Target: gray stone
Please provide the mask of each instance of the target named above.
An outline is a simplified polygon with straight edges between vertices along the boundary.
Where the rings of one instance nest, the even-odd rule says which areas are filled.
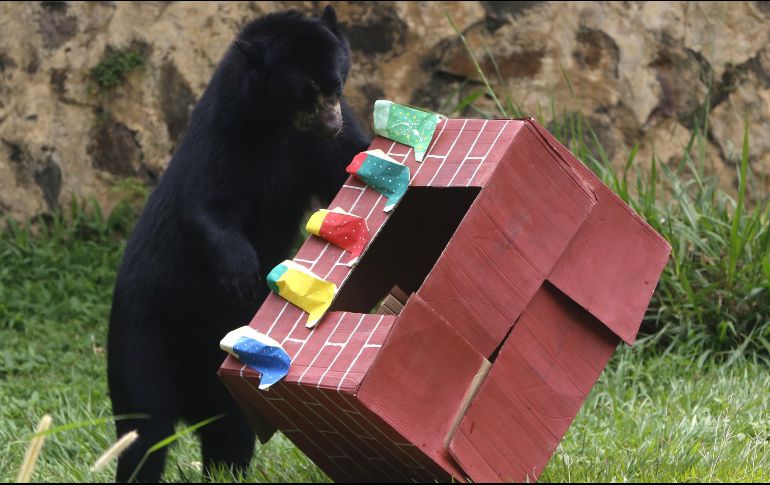
[[[160,69],[160,84],[159,91],[160,103],[171,142],[175,145],[179,143],[187,127],[191,111],[197,100],[186,81],[179,72],[173,62],[165,61]]]
[[[449,113],[465,99],[482,93],[473,105],[457,111],[454,116],[500,115],[467,51],[446,18],[445,11],[454,20],[509,113],[540,116],[548,123],[552,106],[558,118],[578,111],[589,121],[613,163],[622,167],[632,147],[639,145],[637,164],[648,166],[654,155],[663,163],[677,165],[696,128],[708,125],[704,165],[731,191],[746,118],[749,122],[751,142],[750,159],[759,183],[770,178],[770,3],[758,2],[385,2],[334,2],[338,18],[352,45],[352,68],[345,93],[355,112],[370,126],[373,101],[383,98]],[[308,1],[266,2],[0,2],[0,182],[0,208],[20,219],[55,210],[60,198],[95,196],[107,213],[121,196],[114,183],[121,177],[135,177],[151,185],[159,178],[186,129],[191,107],[203,92],[216,65],[240,27],[257,14],[293,7],[318,16],[325,4]],[[144,57],[144,67],[129,72],[111,89],[95,89],[88,72],[102,59],[99,54],[120,46],[138,46]]]
[[[98,113],[96,125],[92,131],[92,136],[87,151],[91,158],[93,167],[120,176],[127,176],[136,175],[137,169],[143,159],[141,148],[136,138],[136,132],[132,131],[124,124],[113,119],[109,113]]]
[[[45,1],[41,3],[41,11],[39,15],[39,27],[43,42],[43,46],[48,49],[54,49],[59,47],[76,35],[78,31],[78,21],[77,17],[68,14],[68,7],[66,2],[60,1]]]

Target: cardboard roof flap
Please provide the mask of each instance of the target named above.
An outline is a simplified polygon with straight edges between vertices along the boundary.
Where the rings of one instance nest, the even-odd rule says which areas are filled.
[[[641,217],[545,129],[533,119],[528,119],[528,127],[589,187],[593,189],[598,201],[591,213],[547,279],[598,319],[629,346],[633,344],[662,272],[669,259],[671,248],[670,244]]]
[[[516,287],[515,280],[531,278],[534,274],[551,283],[588,311],[629,346],[633,344],[660,276],[671,252],[670,244],[661,236],[554,137],[532,118],[514,120],[522,124],[511,130],[510,137],[501,137],[493,147],[498,156],[488,164],[487,174],[480,183],[482,190],[447,246],[448,253],[454,245],[464,247],[447,258],[443,254],[421,292],[426,301],[435,305],[440,301],[487,298],[489,304],[509,302],[508,322],[499,322],[500,328],[492,332],[493,340],[486,343],[473,336],[480,328],[494,326],[494,318],[484,318],[465,329],[465,333],[486,356],[498,345],[542,282]],[[494,231],[494,237],[511,245],[514,251],[494,261],[484,255],[473,264],[467,260],[470,252],[479,242],[478,234]],[[486,265],[487,275],[496,277],[501,291],[509,292],[488,297],[463,281],[482,265]],[[467,307],[464,315],[458,308],[446,310],[445,317],[455,321],[479,312],[477,307]],[[459,287],[454,295],[441,294],[442,280],[453,279]],[[488,293],[496,288],[493,281],[484,281]],[[488,255],[494,248],[486,248]]]

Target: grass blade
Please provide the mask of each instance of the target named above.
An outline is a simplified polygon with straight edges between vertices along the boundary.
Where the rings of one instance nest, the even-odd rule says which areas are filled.
[[[224,417],[224,413],[216,416],[211,417],[185,428],[158,442],[149,448],[127,482],[133,482],[146,461],[151,454],[169,445],[186,435],[197,430],[198,429]]]
[[[739,232],[744,210],[746,185],[746,174],[748,166],[749,150],[749,131],[748,118],[746,117],[744,128],[743,144],[741,162],[739,176],[739,184],[738,199],[733,216],[730,238],[728,282],[731,286],[734,282],[738,259],[743,246],[742,237]]]
[[[17,483],[29,483],[30,478],[45,440],[45,432],[49,429],[52,422],[52,417],[46,413],[41,419],[37,426],[35,434],[28,447],[18,474],[16,480]]]
[[[475,55],[463,33],[459,29],[446,9],[444,9],[444,13],[450,24],[464,45],[476,69],[477,74],[480,76],[486,87],[487,93],[494,101],[500,113],[503,117],[508,118],[509,116],[504,107],[503,107],[494,90],[490,84],[486,76],[481,68]]]

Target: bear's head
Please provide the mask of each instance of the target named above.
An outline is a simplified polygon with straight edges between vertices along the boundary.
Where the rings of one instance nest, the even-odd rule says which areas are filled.
[[[263,124],[280,129],[292,128],[303,133],[310,133],[323,137],[333,137],[341,131],[343,120],[340,103],[343,88],[350,66],[350,51],[348,43],[339,30],[335,10],[327,5],[320,18],[308,18],[296,11],[282,12],[268,15],[246,25],[232,46],[232,55],[239,58],[246,73],[241,81],[242,99],[251,105],[245,108],[255,110]]]

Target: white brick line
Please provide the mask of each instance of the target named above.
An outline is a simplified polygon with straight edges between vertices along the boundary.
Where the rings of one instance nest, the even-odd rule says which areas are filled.
[[[413,149],[414,148],[410,147],[409,148],[404,154],[393,154],[389,156],[394,157],[401,157],[401,164],[405,164],[407,159],[409,155],[413,150]]]
[[[474,171],[472,175],[466,184],[466,187],[470,185],[473,181],[477,173],[481,166],[485,163],[486,159],[493,149],[502,133],[505,131],[510,121],[511,120],[507,120],[503,126],[488,149],[484,157],[479,163]]]
[[[286,301],[283,307],[275,319],[266,333],[266,335],[270,335],[270,334],[286,309],[288,307],[289,303],[290,302]]]
[[[403,449],[403,445],[396,442],[391,439],[391,443],[397,446],[397,448],[401,450],[403,455],[407,456],[417,467],[424,467],[421,463],[416,460],[412,455]],[[367,416],[362,414],[362,418],[377,430],[383,437],[387,438],[387,435],[375,424],[370,421]],[[412,446],[415,450],[419,451],[416,447]],[[412,468],[414,466],[407,465],[406,466]],[[425,471],[429,473],[426,469]]]
[[[395,141],[392,141],[391,145],[388,150],[386,154],[389,155],[391,155],[393,149],[396,143]]]
[[[384,226],[385,222],[384,220],[373,234],[370,233],[370,241],[374,240]],[[367,221],[379,203],[383,196],[380,195],[365,218]],[[349,269],[342,280],[338,286],[338,289],[342,290],[341,289],[352,272],[352,268]],[[346,253],[344,252],[340,254],[336,262],[339,263],[342,258]],[[363,257],[368,246],[364,251],[360,257]],[[329,274],[331,274],[331,269],[326,277],[328,278]],[[332,271],[334,268],[333,264]],[[387,221],[387,215],[386,218]]]
[[[415,173],[412,177],[412,180],[416,179],[418,174],[422,168],[427,162],[427,158],[431,157],[438,158],[445,158],[446,155],[441,156],[439,155],[431,155],[430,152],[435,146],[438,142],[444,132],[444,128],[448,125],[449,120],[445,120],[442,124],[441,128],[439,131],[439,133],[429,146],[423,161],[418,167]]]
[[[333,360],[319,379],[316,387],[320,388],[324,379],[337,360],[344,351],[345,347],[348,345],[355,334],[358,330],[361,324],[364,319],[368,314],[362,314],[353,331],[349,333],[346,342],[341,346],[341,350],[337,354]]]
[[[345,264],[340,262],[347,253],[344,249],[338,257],[336,261],[331,267],[327,273],[325,274],[324,279],[328,279],[330,275],[334,270],[336,266]],[[341,287],[341,284],[339,288],[338,286],[338,291]]]
[[[433,182],[442,169],[447,157],[451,154],[454,148],[467,124],[468,119],[465,119],[461,128],[449,149],[444,159],[441,163],[431,179],[426,186],[432,186]]]
[[[485,120],[484,123],[477,133],[477,134],[472,144],[468,150],[467,155],[471,154],[475,147],[482,133],[486,127],[489,120]],[[446,185],[450,187],[452,183],[462,168],[465,164],[465,161],[471,159],[480,158],[482,157],[465,157],[458,166],[453,176]]]
[[[332,266],[329,271],[325,274],[324,279],[328,279],[329,276],[335,268],[335,266],[339,265],[341,260],[347,253],[347,252],[343,250],[338,257],[336,262]],[[347,209],[347,212],[353,213],[353,210],[360,200],[360,199],[364,193],[364,190],[361,190],[358,196],[349,209]],[[328,241],[324,250],[331,244]],[[319,262],[317,258],[316,263]],[[319,257],[320,260],[320,254]]]
[[[343,184],[342,188],[356,189],[354,190],[364,191],[366,188],[366,186],[361,187],[349,185],[347,184]]]
[[[294,258],[293,261],[298,262],[299,262],[310,264],[309,270],[310,269],[312,270],[314,266],[318,263],[325,252],[328,248],[330,244],[327,240],[324,247],[317,257],[313,260],[302,259],[298,258]]]
[[[311,271],[321,259],[323,255],[332,243],[327,241],[324,247],[315,260],[295,259],[293,260],[297,262],[309,263]],[[272,324],[267,334],[269,335],[272,330],[279,320],[281,315],[286,308],[289,302],[286,302],[283,308]],[[354,208],[360,200],[365,190],[361,190],[359,194],[351,206],[347,211],[352,213]],[[329,276],[336,265],[335,263],[326,275],[325,278]],[[340,255],[337,260],[338,263],[346,253],[343,251]],[[297,325],[297,321],[289,334],[290,335],[293,333]],[[394,141],[391,147],[396,143]],[[367,187],[363,187],[360,189],[364,189]],[[304,344],[300,351],[304,348]],[[310,334],[312,336],[312,329]],[[349,186],[355,188],[355,187]]]
[[[425,161],[430,158],[441,160],[447,159],[446,158],[446,156],[432,155],[426,155],[424,158],[423,162],[419,165],[421,166],[424,165]]]
[[[314,409],[297,394],[293,388],[287,386],[283,389],[287,392],[290,393],[293,398],[301,402],[316,416],[318,420],[323,422],[332,431],[322,431],[319,427],[314,425],[317,431],[325,436],[331,434],[336,434],[346,442],[352,448],[357,449],[356,445],[348,439],[348,437],[343,434],[338,432],[333,425]],[[366,475],[371,479],[372,477],[368,475],[367,470],[354,461],[354,464]],[[302,390],[308,397],[312,398],[313,396],[302,386],[297,386],[297,388]],[[339,442],[335,440],[335,444],[344,453],[343,447],[339,446]],[[314,403],[313,406],[321,406],[321,403]],[[327,458],[333,459],[332,455]]]
[[[347,252],[343,250],[338,257],[336,261],[329,270],[324,277],[324,279],[328,279],[330,275],[334,270],[336,266],[348,266],[340,261],[347,255]],[[368,219],[372,213],[381,199],[383,195],[380,195],[373,205],[369,212],[365,218],[368,223]],[[338,284],[338,289],[340,289],[349,275],[352,271],[352,268],[348,268],[348,271],[339,286]],[[352,205],[354,206],[357,204],[358,200]],[[370,237],[371,242],[375,237]],[[363,193],[363,192],[359,196],[359,200]],[[352,207],[348,212],[352,212]],[[359,257],[363,256],[363,254]]]
[[[382,315],[378,320],[376,325],[370,332],[364,345],[360,350],[343,375],[337,387],[337,391],[340,392],[342,386],[345,379],[357,362],[363,352],[368,346],[372,336],[374,335],[385,315]]]
[[[329,434],[338,434],[342,438],[353,448],[358,449],[358,446],[352,441],[349,438],[345,433],[341,433],[327,420],[321,415],[314,410],[313,411],[315,415],[321,420],[330,428],[335,430],[329,433],[325,432],[322,433]],[[356,436],[352,429],[351,429],[345,424],[343,420],[338,419],[336,420],[349,430],[352,435]],[[298,386],[304,393],[310,397],[312,397],[311,393],[303,386]],[[377,467],[382,476],[387,476],[387,474],[381,469]],[[367,446],[371,452],[377,453],[376,451],[368,445]],[[365,453],[362,453],[368,458],[372,458]],[[319,402],[317,405],[322,406]]]
[[[315,266],[321,259],[323,255],[329,247],[331,244],[327,241],[322,250],[314,261],[308,269],[312,270]]]
[[[308,339],[303,340],[292,338],[286,338],[285,340],[284,338],[284,343],[286,342],[290,342],[304,344],[307,340]]]
[[[307,343],[312,337],[317,327],[317,326],[311,329],[305,341],[297,352],[298,353],[294,355],[292,360],[296,360],[302,352],[304,350],[305,346]]]
[[[354,208],[358,203],[365,192],[366,186],[359,192],[359,194],[349,209],[345,210],[348,212],[353,213]]]
[[[300,399],[300,401],[303,405],[308,406],[322,407],[322,405],[316,402],[310,403],[312,402],[308,402],[302,401]],[[335,433],[340,434],[332,429],[331,431],[321,431],[326,434],[332,433]]]
[[[311,369],[313,365],[321,354],[331,338],[331,337],[336,331],[341,323],[347,315],[346,313],[341,314],[336,323],[334,328],[327,338],[323,346],[319,350],[316,354],[311,362],[306,368],[296,383],[301,384],[307,372]]]
[[[359,435],[348,425],[344,419],[339,419],[338,417],[338,421],[353,435],[362,440],[377,440],[371,436],[363,437]],[[321,396],[334,405],[339,409],[347,413],[353,413],[357,415],[361,414],[356,412],[351,412],[347,410],[343,410],[337,403],[332,400],[325,394],[321,392]],[[366,442],[366,445],[372,453],[379,455],[377,451]],[[387,461],[384,457],[380,458],[374,458],[380,460],[387,462]],[[308,391],[304,388],[300,386],[307,393]]]
[[[319,452],[328,457],[326,450],[313,441],[310,436],[301,431],[299,427],[289,417],[285,415],[281,409],[268,400],[266,401],[276,412],[282,416],[285,421],[289,423],[293,428],[297,430],[297,433],[305,437],[311,444],[317,448]],[[259,397],[264,397],[263,393],[254,387],[249,380],[244,378],[243,380],[250,386]],[[343,467],[338,467],[340,470],[351,478],[355,478],[350,475]],[[281,401],[291,408],[296,412],[297,410],[286,401],[282,399]],[[284,434],[288,433],[287,430]]]
[[[295,321],[293,326],[291,330],[282,341],[281,344],[283,345],[287,340],[293,333],[296,329],[299,322],[305,315],[305,312],[300,313],[300,314]]]
[[[376,426],[373,424],[361,413],[344,409],[336,402],[324,394],[320,394],[323,396],[333,405],[343,412],[359,416],[381,435],[388,443],[392,444],[394,442]],[[398,454],[394,452],[393,448],[386,445],[384,448],[388,453],[390,455],[403,466],[408,468],[409,466]],[[363,430],[368,432],[369,431],[359,425]],[[343,394],[339,393],[337,395],[344,396]],[[372,439],[377,440],[372,435]]]
[[[390,438],[375,424],[369,420],[367,416],[359,412],[359,416],[366,422],[383,437],[392,444],[397,446],[396,442]],[[414,463],[418,466],[424,466],[416,460],[414,458],[401,448],[400,447],[397,449],[401,450],[402,454],[407,456]],[[391,451],[391,453],[402,465],[406,467],[411,467],[400,458],[399,459],[399,455]],[[390,451],[392,449],[386,448]]]
[[[437,156],[435,155],[428,155],[437,143],[439,138],[443,132],[445,127],[449,124],[449,120],[443,120],[441,123],[441,129],[439,130],[439,134],[431,143],[426,151],[426,156]]]
[[[380,195],[373,205],[366,217],[367,221],[383,197],[384,196]],[[384,223],[379,226],[382,227],[382,226]],[[379,232],[379,228],[378,231],[376,232]]]

